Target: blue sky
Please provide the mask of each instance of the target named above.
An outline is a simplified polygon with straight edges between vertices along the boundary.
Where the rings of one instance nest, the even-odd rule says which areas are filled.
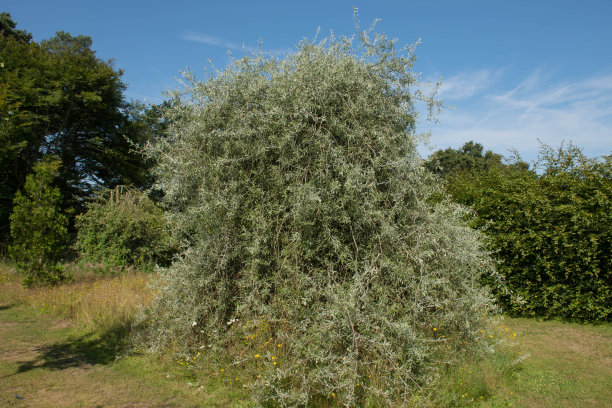
[[[20,28],[33,33],[35,42],[50,37],[60,30],[91,36],[99,58],[115,60],[115,67],[124,70],[128,98],[160,103],[164,89],[177,87],[176,76],[187,67],[197,74],[202,72],[209,59],[220,69],[228,63],[227,50],[242,56],[242,46],[255,47],[261,38],[265,49],[283,52],[291,51],[302,38],[313,38],[319,26],[322,33],[353,34],[352,6],[358,7],[362,26],[366,27],[376,18],[381,19],[376,29],[407,44],[420,39],[415,70],[422,73],[424,79],[434,81],[444,77],[440,97],[448,107],[438,116],[439,124],[420,122],[420,131],[431,131],[431,145],[436,148],[457,147],[472,139],[501,154],[514,147],[528,161],[536,158],[540,140],[553,146],[570,140],[592,157],[612,152],[612,1],[516,0],[452,1],[380,1],[339,0],[296,2],[288,1],[177,1],[4,0],[0,10],[9,12]],[[425,157],[429,153],[423,146],[420,150]]]

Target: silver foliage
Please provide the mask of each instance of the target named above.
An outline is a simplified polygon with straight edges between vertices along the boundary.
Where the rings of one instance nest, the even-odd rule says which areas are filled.
[[[356,38],[329,37],[318,43],[303,41],[296,52],[280,59],[255,53],[200,81],[187,72],[184,88],[173,95],[173,107],[166,112],[170,125],[169,137],[147,148],[147,155],[157,158],[158,187],[163,191],[176,238],[185,244],[183,253],[169,269],[160,272],[159,295],[151,309],[141,316],[140,327],[151,349],[208,347],[211,355],[224,352],[241,364],[243,356],[231,354],[245,323],[266,317],[271,335],[285,346],[282,364],[266,367],[262,377],[251,382],[255,401],[262,406],[306,406],[333,396],[343,406],[377,405],[396,406],[435,379],[437,371],[460,351],[480,348],[476,333],[494,306],[488,293],[478,283],[480,275],[494,272],[488,255],[482,251],[479,236],[463,223],[464,210],[446,199],[437,179],[425,171],[416,150],[415,101],[420,98],[434,111],[440,103],[418,92],[419,76],[413,72],[414,46],[397,49],[396,42],[381,35],[364,32]]]

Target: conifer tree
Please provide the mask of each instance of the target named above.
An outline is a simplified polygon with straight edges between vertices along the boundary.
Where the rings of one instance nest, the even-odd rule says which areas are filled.
[[[67,217],[61,210],[62,200],[60,190],[52,184],[62,163],[57,160],[44,160],[35,165],[33,173],[27,176],[23,193],[19,192],[15,195],[13,211],[10,217],[11,235],[14,243],[9,247],[9,253],[16,262],[18,270],[22,276],[26,285],[39,284],[55,284],[64,278],[62,266],[57,265],[63,256],[68,237],[67,228],[68,221]]]

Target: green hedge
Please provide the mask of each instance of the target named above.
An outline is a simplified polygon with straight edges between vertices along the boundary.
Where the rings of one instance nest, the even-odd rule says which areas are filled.
[[[574,318],[587,321],[609,319],[612,310],[611,265],[612,217],[612,165],[611,156],[594,159],[586,158],[579,148],[571,146],[554,150],[546,146],[542,148],[542,157],[536,168],[537,172],[510,166],[497,166],[484,171],[461,172],[449,178],[448,190],[458,202],[472,206],[475,211],[474,226],[485,229],[490,249],[498,260],[498,268],[512,292],[522,298],[524,303],[518,302],[498,289],[497,293],[503,307],[512,314],[533,316]]]

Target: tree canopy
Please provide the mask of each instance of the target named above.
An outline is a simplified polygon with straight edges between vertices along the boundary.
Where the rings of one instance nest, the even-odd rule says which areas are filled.
[[[468,141],[459,149],[448,148],[444,150],[439,150],[435,152],[429,157],[425,163],[425,167],[442,178],[447,179],[461,173],[474,171],[481,172],[493,167],[505,166],[502,160],[503,156],[489,150],[485,151],[482,144],[472,141]],[[528,168],[528,164],[520,161],[513,164],[514,167]]]
[[[60,31],[53,38],[36,43],[18,32],[10,31],[14,25],[6,13],[2,15],[2,34],[0,40],[0,106],[0,222],[4,235],[8,230],[8,216],[11,212],[13,195],[24,186],[26,176],[35,164],[47,155],[57,156],[62,164],[59,173],[58,184],[65,201],[63,206],[80,212],[83,204],[83,198],[90,195],[93,189],[121,184],[144,185],[146,177],[143,172],[142,157],[133,153],[132,141],[137,141],[146,136],[132,122],[128,110],[132,109],[124,99],[125,84],[121,80],[121,71],[115,69],[111,61],[103,61],[93,52],[91,38],[83,35],[76,36]]]
[[[0,15],[0,37],[11,37],[20,42],[24,42],[26,43],[31,41],[32,35],[26,31],[16,29],[17,24],[12,19],[9,13],[3,11]]]

